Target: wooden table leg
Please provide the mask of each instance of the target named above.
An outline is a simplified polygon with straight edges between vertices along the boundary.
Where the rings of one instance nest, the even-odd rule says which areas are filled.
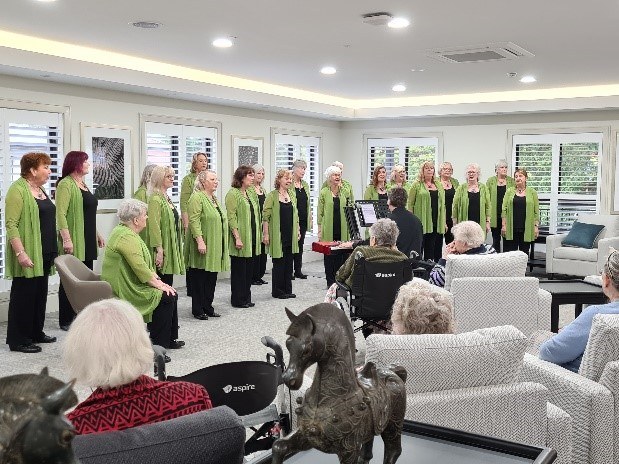
[[[551,305],[551,331],[555,333],[558,333],[559,317],[559,304],[552,302]]]

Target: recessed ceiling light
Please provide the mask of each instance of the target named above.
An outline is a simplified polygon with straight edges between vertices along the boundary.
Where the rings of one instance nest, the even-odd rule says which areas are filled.
[[[410,25],[410,21],[408,19],[401,17],[395,17],[388,22],[388,27],[396,29],[408,27]]]
[[[335,67],[331,66],[325,66],[319,71],[323,74],[328,75],[332,75],[336,73],[337,71]]]
[[[426,70],[423,68],[414,68],[410,70],[413,72],[423,72]]]
[[[521,83],[532,83],[536,82],[536,78],[534,76],[528,75],[527,76],[523,76],[520,80]]]
[[[392,89],[395,92],[402,92],[406,90],[406,86],[403,84],[397,84],[393,86]]]
[[[37,0],[38,2],[43,3],[51,3],[57,1],[55,0]]]
[[[215,39],[212,43],[213,46],[220,48],[227,48],[232,47],[233,43],[231,39],[227,38],[217,38],[219,39]]]
[[[135,22],[130,23],[130,24],[135,27],[139,28],[150,29],[155,29],[160,27],[164,24],[158,22],[152,21],[137,21]]]

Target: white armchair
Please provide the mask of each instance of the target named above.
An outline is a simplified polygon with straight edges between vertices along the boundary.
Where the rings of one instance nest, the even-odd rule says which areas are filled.
[[[593,249],[570,247],[562,247],[562,241],[568,234],[549,235],[546,240],[546,271],[552,278],[552,274],[561,274],[577,276],[585,276],[598,274],[602,271],[611,246],[619,249],[619,216],[613,215],[579,214],[578,221],[582,223],[605,225]]]
[[[407,396],[406,418],[413,420],[537,446],[553,447],[558,453],[557,463],[571,463],[571,417],[557,406],[548,403],[549,393],[547,388],[537,383],[518,381],[527,340],[523,333],[511,326],[502,326],[455,335],[371,335],[366,341],[366,362],[371,361],[378,365],[399,364],[407,369],[406,392]]]
[[[457,255],[448,257],[445,270],[445,289],[453,293],[454,313],[458,333],[482,328],[509,324],[513,325],[528,336],[536,330],[549,330],[552,298],[548,292],[539,288],[538,278],[525,277],[528,258],[526,254],[520,251],[499,254],[485,255]]]

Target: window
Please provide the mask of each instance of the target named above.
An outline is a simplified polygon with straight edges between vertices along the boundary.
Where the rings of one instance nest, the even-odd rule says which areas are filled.
[[[318,198],[321,186],[319,167],[320,147],[321,141],[320,137],[297,135],[289,135],[274,133],[275,147],[275,173],[280,169],[291,169],[294,161],[298,159],[303,159],[307,164],[306,174],[304,180],[308,181],[310,192],[310,205],[314,222],[312,230],[316,231],[317,210]]]
[[[170,193],[172,201],[178,206],[180,199],[180,186],[183,178],[190,172],[193,155],[197,152],[203,152],[207,154],[209,170],[217,171],[217,127],[195,126],[180,124],[153,122],[145,122],[145,128],[146,164],[168,165],[176,170],[177,176]]]
[[[598,212],[600,157],[603,133],[581,133],[570,134],[514,135],[512,143],[513,166],[526,168],[529,175],[527,184],[536,189],[540,202],[540,233],[544,235],[567,232],[580,212],[593,213]]]
[[[400,138],[367,138],[368,164],[367,182],[370,183],[374,169],[377,164],[383,165],[387,171],[388,179],[390,179],[392,168],[397,164],[403,165],[406,171],[408,181],[412,182],[416,180],[419,172],[420,166],[427,161],[431,161],[436,165],[438,160],[439,142],[439,137],[404,137]]]
[[[52,197],[59,174],[59,168],[62,164],[63,150],[63,113],[58,113],[0,108],[0,173],[0,192],[2,199],[0,203],[0,275],[4,276],[5,266],[5,253],[9,252],[10,246],[6,241],[4,222],[5,200],[7,192],[12,183],[20,177],[20,160],[23,155],[30,152],[43,152],[49,154],[52,160],[50,177],[48,183],[43,186],[49,196]],[[7,291],[10,287],[10,282],[3,279],[0,285],[0,291]]]

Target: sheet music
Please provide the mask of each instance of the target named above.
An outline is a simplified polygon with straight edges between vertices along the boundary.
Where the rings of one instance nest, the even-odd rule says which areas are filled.
[[[367,204],[361,204],[359,205],[363,215],[363,219],[366,224],[373,224],[377,222],[377,218],[375,210],[374,205],[370,203],[365,203]]]

